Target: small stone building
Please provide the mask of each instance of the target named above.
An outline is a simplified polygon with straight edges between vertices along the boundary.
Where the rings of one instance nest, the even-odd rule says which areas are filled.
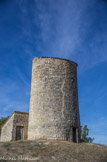
[[[1,132],[1,141],[5,142],[6,141],[22,140],[27,140],[28,134],[28,123],[29,113],[26,112],[14,111],[10,117],[7,121],[3,126]]]

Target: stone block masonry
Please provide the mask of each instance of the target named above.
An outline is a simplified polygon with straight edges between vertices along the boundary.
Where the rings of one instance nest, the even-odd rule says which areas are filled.
[[[74,62],[69,60],[57,58],[43,57],[37,58],[37,57],[33,59],[32,76],[31,92],[30,105],[29,119],[28,134],[28,139],[30,140],[41,139],[39,138],[46,139],[53,139],[70,140],[75,142],[79,142],[80,140],[80,120],[79,113],[78,98],[77,77],[77,64]]]

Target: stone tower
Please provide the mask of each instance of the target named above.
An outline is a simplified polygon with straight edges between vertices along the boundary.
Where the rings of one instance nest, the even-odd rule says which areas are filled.
[[[30,105],[29,119],[28,134],[28,140],[43,139],[53,139],[70,140],[75,142],[79,142],[80,140],[80,120],[79,113],[78,98],[77,77],[77,64],[74,62],[69,60],[57,58],[47,57],[41,57],[39,58],[35,57],[33,61],[32,74],[31,92]]]

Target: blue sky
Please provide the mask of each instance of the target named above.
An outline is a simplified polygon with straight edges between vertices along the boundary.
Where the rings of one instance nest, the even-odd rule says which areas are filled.
[[[31,82],[32,60],[35,56],[40,57],[40,56],[59,57],[69,59],[74,61],[78,63],[78,80],[79,102],[81,125],[87,124],[90,131],[90,136],[95,137],[95,143],[107,144],[107,0],[95,0],[90,2],[90,0],[43,0],[0,0],[0,117],[9,116],[14,110],[25,111],[29,111],[30,92]]]

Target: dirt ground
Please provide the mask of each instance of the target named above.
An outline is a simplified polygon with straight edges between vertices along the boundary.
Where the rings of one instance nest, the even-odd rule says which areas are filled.
[[[61,141],[43,140],[40,140],[36,141],[26,141],[8,142],[0,142],[0,162],[5,161],[22,161],[33,162],[31,161],[38,162],[107,162],[107,147],[106,145],[79,143],[80,144],[65,141]]]

